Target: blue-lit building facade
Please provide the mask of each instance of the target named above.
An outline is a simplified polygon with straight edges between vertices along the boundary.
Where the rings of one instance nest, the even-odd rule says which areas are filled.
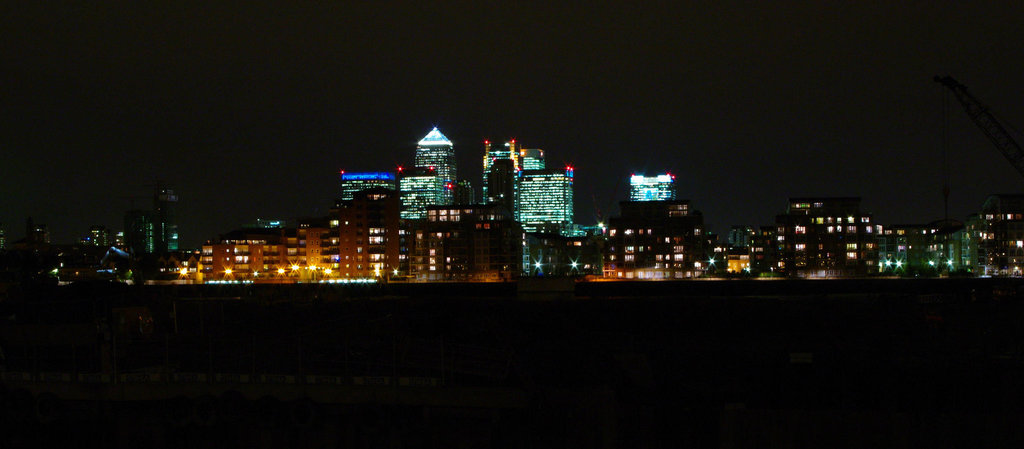
[[[676,199],[675,180],[673,175],[667,173],[654,176],[632,175],[630,178],[630,201],[670,201]]]
[[[522,170],[517,173],[517,186],[515,216],[526,232],[540,232],[563,233],[570,232],[573,227],[574,208],[573,203],[573,185],[574,171],[571,166],[564,169]]]
[[[384,188],[390,190],[396,190],[396,179],[393,173],[387,172],[349,172],[341,171],[341,194],[340,199],[343,201],[351,201],[354,197],[355,192],[376,188]]]
[[[435,126],[424,138],[419,141],[415,153],[414,162],[415,168],[431,170],[442,180],[438,192],[441,200],[434,204],[447,205],[453,202],[453,187],[457,181],[456,161],[453,143],[438,130]]]

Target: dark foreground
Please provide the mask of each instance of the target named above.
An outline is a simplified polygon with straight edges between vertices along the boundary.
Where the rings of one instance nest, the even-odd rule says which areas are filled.
[[[579,284],[573,293],[517,294],[515,284],[334,287],[133,287],[101,285],[9,289],[1,305],[0,346],[4,351],[0,446],[133,447],[563,447],[738,448],[771,447],[1024,447],[1024,283],[1011,280],[955,280],[783,281]]]

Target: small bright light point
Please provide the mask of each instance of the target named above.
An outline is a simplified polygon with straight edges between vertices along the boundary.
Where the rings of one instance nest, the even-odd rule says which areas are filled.
[[[333,271],[329,268],[325,268],[324,271],[325,275],[330,275],[332,272]]]
[[[928,262],[930,266],[934,266],[935,264],[935,262],[934,261],[930,261]]]
[[[286,270],[284,268],[280,268],[277,270],[278,274],[284,274]]]
[[[253,277],[257,277],[259,273],[257,272],[259,271],[253,271]]]
[[[393,271],[393,275],[396,276],[400,273],[399,272],[398,269],[394,269]]]
[[[537,268],[541,268],[542,266],[543,265],[539,262],[535,263],[535,265]]]
[[[953,266],[954,262],[951,258],[947,263],[949,266]]]
[[[292,265],[291,268],[294,271],[296,271],[300,269],[301,268],[297,265]]]
[[[180,275],[184,276],[188,274],[188,272],[187,268],[183,268],[179,270]]]
[[[885,263],[886,266],[891,266],[892,264],[891,260],[886,260]]]
[[[896,264],[897,268],[901,267],[903,265],[902,261],[897,261]]]
[[[232,269],[228,268],[224,270],[224,272],[227,276],[228,275],[232,274]]]
[[[575,261],[571,263],[572,268],[576,268],[578,266],[577,261],[576,263]]]

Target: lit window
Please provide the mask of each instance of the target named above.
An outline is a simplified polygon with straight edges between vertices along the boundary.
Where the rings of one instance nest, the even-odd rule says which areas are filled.
[[[850,259],[857,259],[857,252],[855,251],[851,251],[853,252],[847,252],[847,258]]]

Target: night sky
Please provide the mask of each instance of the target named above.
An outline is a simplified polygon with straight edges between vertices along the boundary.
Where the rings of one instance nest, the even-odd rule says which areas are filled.
[[[680,197],[691,200],[713,231],[724,232],[732,224],[770,224],[792,196],[859,196],[880,223],[920,223],[942,218],[943,87],[931,81],[934,75],[951,75],[969,87],[1004,123],[1024,129],[1024,16],[1014,1],[994,4],[923,2],[691,3],[531,6],[490,2],[390,4],[341,2],[297,8],[293,3],[208,2],[100,2],[61,5],[49,2],[8,2],[0,11],[0,218],[11,240],[23,237],[26,216],[48,225],[54,242],[72,242],[97,223],[121,230],[124,210],[151,207],[151,191],[158,181],[173,187],[181,197],[178,213],[183,246],[194,246],[253,219],[324,215],[338,191],[338,170],[385,170],[412,162],[415,143],[435,125],[455,142],[460,174],[479,187],[482,140],[517,138],[524,146],[544,148],[550,164],[572,163],[576,169],[576,220],[583,224],[595,223],[595,204],[608,215],[626,195],[630,173],[676,173]],[[1024,182],[951,98],[949,113],[950,217],[960,219],[977,210],[988,193],[1019,193]]]

